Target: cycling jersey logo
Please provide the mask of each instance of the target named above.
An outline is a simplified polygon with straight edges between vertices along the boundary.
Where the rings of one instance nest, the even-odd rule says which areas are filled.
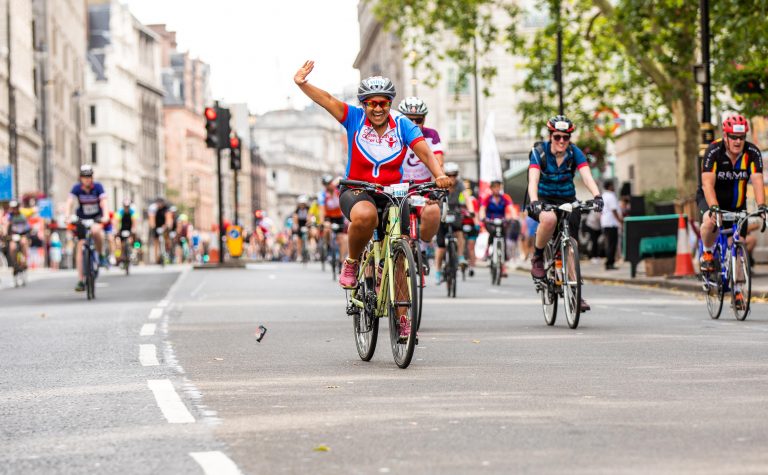
[[[421,163],[420,159],[417,158],[413,152],[411,152],[408,156],[407,160],[407,164],[412,167],[416,167],[417,166]]]
[[[722,180],[745,180],[749,179],[749,172],[746,170],[741,170],[737,171],[717,171],[717,179]]]
[[[389,129],[384,135],[379,136],[373,128],[365,125],[355,137],[356,144],[365,159],[373,165],[372,174],[374,178],[379,176],[380,168],[384,165],[396,159],[401,154],[403,147],[397,134],[397,129]]]

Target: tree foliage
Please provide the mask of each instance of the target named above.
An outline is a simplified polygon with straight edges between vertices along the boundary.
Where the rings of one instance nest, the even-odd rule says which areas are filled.
[[[497,74],[493,64],[488,64],[488,54],[495,45],[504,44],[510,53],[527,59],[526,77],[520,88],[525,95],[519,106],[524,122],[530,126],[540,127],[557,107],[553,68],[556,56],[557,11],[560,10],[563,40],[563,64],[566,113],[579,123],[583,130],[593,125],[592,113],[601,106],[608,106],[626,113],[634,112],[642,116],[645,125],[658,126],[674,125],[677,133],[677,168],[678,190],[681,196],[691,196],[696,185],[696,164],[699,146],[700,86],[695,83],[693,65],[699,61],[699,4],[690,0],[540,0],[535,4],[538,11],[551,12],[550,21],[532,35],[524,35],[519,27],[526,15],[512,0],[375,0],[375,13],[385,26],[393,30],[403,41],[413,66],[431,67],[439,60],[454,61],[460,74],[457,87],[463,86],[476,67],[487,82]],[[748,74],[767,78],[764,87],[768,88],[768,34],[768,0],[753,0],[745,2],[710,2],[713,103],[718,110],[736,109],[749,116],[765,114],[766,95],[740,95],[731,93],[734,85]],[[448,44],[444,51],[434,46]]]

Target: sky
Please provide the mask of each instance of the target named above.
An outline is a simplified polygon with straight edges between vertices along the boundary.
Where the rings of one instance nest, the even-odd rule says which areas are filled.
[[[345,86],[359,82],[359,74],[352,66],[359,48],[359,29],[357,19],[357,0],[122,0],[138,20],[144,24],[165,23],[170,31],[177,31],[178,50],[185,51],[211,65],[213,97],[231,103],[248,103],[251,112],[258,113],[289,107],[300,108],[309,103],[309,99],[295,86],[292,77],[306,59],[316,60],[315,68],[309,78],[312,83],[332,93],[340,92]]]

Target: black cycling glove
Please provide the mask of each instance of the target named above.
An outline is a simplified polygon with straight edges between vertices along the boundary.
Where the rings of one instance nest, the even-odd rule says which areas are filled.
[[[532,201],[528,206],[528,214],[533,217],[538,216],[542,210],[542,205],[541,201],[536,200],[538,201]]]
[[[594,205],[597,212],[601,212],[603,210],[604,206],[604,201],[601,195],[596,195],[593,200]]]

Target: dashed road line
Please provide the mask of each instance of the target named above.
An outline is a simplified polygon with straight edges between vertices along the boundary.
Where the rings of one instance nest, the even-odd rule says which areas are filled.
[[[156,307],[151,310],[149,314],[148,319],[153,320],[159,319],[162,316],[163,312],[163,308],[159,307]]]
[[[169,301],[166,299],[162,299],[157,305],[158,307],[163,308],[167,307],[169,305]]]
[[[233,461],[220,451],[213,451],[209,452],[190,452],[190,456],[201,466],[205,474],[210,475],[241,475],[242,473]]]
[[[139,344],[139,359],[142,366],[158,366],[159,362],[157,358],[156,349],[155,344]]]
[[[156,324],[152,323],[147,323],[142,326],[142,327],[140,331],[140,336],[152,336],[155,334],[156,328]]]
[[[170,380],[166,379],[162,380],[147,380],[148,386],[155,396],[156,402],[166,420],[170,423],[194,423],[195,419],[185,406],[176,392]]]

